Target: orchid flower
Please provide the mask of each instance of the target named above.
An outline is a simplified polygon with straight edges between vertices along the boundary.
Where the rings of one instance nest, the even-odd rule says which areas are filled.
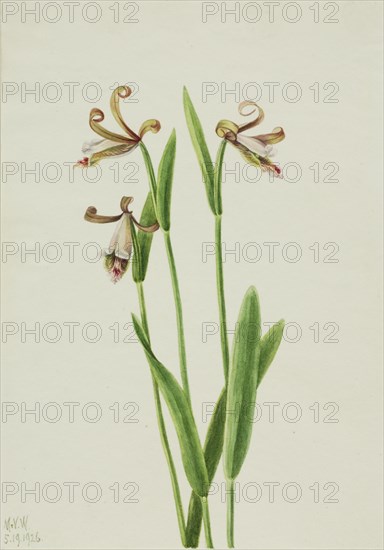
[[[126,123],[121,114],[119,100],[127,98],[133,93],[129,86],[120,86],[113,91],[111,96],[110,105],[111,111],[115,119],[126,135],[117,134],[106,129],[101,125],[105,117],[103,111],[97,108],[92,109],[89,116],[89,124],[92,130],[99,135],[103,139],[95,139],[84,143],[82,149],[84,154],[84,158],[76,163],[76,166],[85,167],[94,165],[104,158],[125,155],[135,149],[142,139],[145,133],[149,131],[156,133],[160,130],[161,126],[159,121],[155,119],[146,120],[141,126],[137,135]]]
[[[110,273],[113,284],[118,282],[127,271],[133,248],[132,229],[131,225],[132,223],[140,230],[149,233],[155,232],[160,227],[157,222],[150,226],[143,226],[137,221],[128,207],[133,200],[133,197],[122,197],[120,204],[122,213],[114,216],[105,216],[97,214],[97,209],[93,206],[88,207],[84,216],[85,220],[94,223],[108,223],[119,222],[113,234],[108,251],[105,255],[104,263],[106,270]]]
[[[239,113],[244,116],[249,116],[258,111],[256,119],[250,122],[239,125],[228,120],[222,120],[217,124],[216,131],[218,136],[225,139],[238,149],[243,157],[248,163],[258,167],[264,171],[268,170],[280,177],[281,169],[269,159],[274,153],[272,144],[282,141],[285,137],[283,128],[279,127],[274,128],[271,133],[252,136],[243,135],[243,132],[260,124],[264,118],[264,112],[254,101],[244,101],[239,104]],[[249,106],[256,107],[250,113],[245,113],[244,109]]]

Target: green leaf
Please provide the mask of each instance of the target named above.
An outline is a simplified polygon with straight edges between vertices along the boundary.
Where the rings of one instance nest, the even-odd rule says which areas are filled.
[[[187,478],[193,490],[201,497],[207,496],[209,488],[208,475],[203,453],[192,411],[188,401],[183,390],[175,378],[158,360],[153,353],[146,337],[143,329],[137,317],[132,315],[133,322],[136,333],[143,347],[149,362],[151,370],[158,384],[160,390],[166,402],[173,420],[179,442],[183,464]]]
[[[263,336],[260,342],[260,354],[258,378],[258,386],[265,375],[275,356],[282,340],[285,323],[283,319],[271,327],[267,333]]]
[[[223,139],[220,145],[217,153],[214,174],[214,191],[215,207],[215,211],[217,215],[221,215],[223,213],[222,204],[222,168],[225,150],[227,141]]]
[[[208,472],[209,482],[212,483],[219,463],[223,448],[225,417],[226,394],[224,389],[221,393],[209,425],[204,448],[204,454]],[[280,320],[264,335],[260,341],[260,349],[259,370],[257,384],[258,388],[276,354],[282,338],[285,321]],[[190,498],[186,531],[187,543],[188,547],[196,548],[198,546],[202,523],[202,510],[200,498],[192,491]]]
[[[170,227],[170,213],[173,177],[176,148],[176,134],[174,129],[167,143],[159,165],[157,183],[157,199],[156,197],[158,221],[164,231],[169,231]]]
[[[210,155],[205,139],[203,130],[199,119],[186,88],[184,86],[183,95],[184,108],[187,125],[189,130],[192,142],[202,173],[209,205],[213,213],[216,214],[214,192],[213,164]]]
[[[221,393],[218,400],[213,414],[209,424],[204,446],[204,456],[208,474],[209,485],[211,484],[214,478],[222,453],[224,435],[226,396],[225,387]],[[202,509],[201,500],[197,494],[192,492],[190,499],[186,532],[187,543],[188,547],[196,548],[198,546],[202,520]]]
[[[142,231],[138,231],[137,236],[138,246],[140,251],[141,265],[141,278],[139,282],[143,282],[145,279],[148,266],[149,258],[153,236],[154,236],[154,233],[147,233]],[[140,219],[140,224],[144,226],[151,226],[157,221],[151,191],[147,196],[146,201],[143,208]]]
[[[136,233],[136,229],[132,220],[130,218],[131,234],[133,246],[133,256],[131,261],[132,265],[132,275],[134,282],[143,282],[142,274],[142,270],[141,253],[137,235]]]
[[[252,421],[255,405],[260,352],[260,311],[257,293],[255,287],[250,287],[244,297],[240,311],[234,340],[232,362],[229,374],[227,394],[225,433],[224,438],[224,471],[227,479],[235,479],[239,473],[246,456],[249,447],[253,424]]]

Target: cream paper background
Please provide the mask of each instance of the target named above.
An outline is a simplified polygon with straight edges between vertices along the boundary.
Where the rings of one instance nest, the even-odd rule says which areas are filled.
[[[22,2],[2,26],[2,80],[16,93],[3,96],[3,163],[17,163],[18,173],[2,180],[2,238],[8,252],[3,258],[3,330],[16,329],[3,346],[3,399],[15,414],[3,416],[2,482],[15,483],[18,490],[2,507],[2,548],[17,547],[5,542],[4,521],[10,517],[28,515],[28,531],[38,531],[41,542],[30,547],[48,549],[177,548],[179,539],[169,479],[158,435],[148,367],[138,343],[122,341],[132,332],[123,328],[139,305],[130,275],[113,287],[99,263],[84,260],[82,250],[90,241],[107,247],[113,228],[84,223],[84,210],[92,203],[103,213],[118,214],[121,195],[134,195],[134,213],[139,214],[148,188],[140,150],[121,160],[119,181],[113,182],[112,162],[103,163],[100,181],[87,182],[79,170],[71,183],[68,164],[80,158],[82,141],[92,136],[87,123],[89,110],[96,105],[106,111],[106,127],[115,129],[107,104],[113,83],[138,83],[137,103],[123,105],[124,116],[136,130],[144,119],[155,117],[163,123],[161,133],[144,137],[156,167],[173,126],[177,132],[177,154],[172,207],[172,233],[183,300],[190,379],[194,408],[202,437],[208,425],[202,421],[203,402],[214,402],[223,384],[219,335],[202,340],[203,324],[218,322],[213,255],[202,261],[202,245],[213,241],[213,223],[183,115],[182,86],[186,84],[203,123],[212,156],[220,143],[213,129],[220,118],[238,119],[237,102],[245,98],[223,93],[238,86],[252,97],[254,81],[260,85],[266,114],[261,133],[282,124],[288,138],[278,146],[278,162],[299,164],[303,173],[298,181],[269,180],[267,174],[253,184],[247,174],[229,175],[223,187],[224,211],[223,239],[227,250],[240,247],[240,258],[226,254],[225,279],[229,327],[233,329],[243,293],[253,283],[260,293],[263,321],[276,321],[283,316],[292,328],[258,394],[263,417],[255,424],[251,448],[239,478],[241,499],[236,508],[236,541],[239,548],[288,549],[381,549],[380,468],[381,410],[379,245],[380,181],[380,36],[381,2],[338,1],[337,23],[322,22],[335,9],[319,4],[320,22],[314,23],[313,3],[297,2],[303,14],[295,24],[283,19],[283,8],[292,20],[295,8],[277,4],[274,23],[269,21],[267,7],[258,1],[263,16],[256,24],[248,21],[257,13],[249,5],[237,21],[217,4],[218,13],[203,23],[201,2],[138,2],[138,14],[129,16],[133,8],[120,1],[120,21],[113,23],[112,2],[98,2],[102,18],[93,24],[84,20],[78,7],[72,24],[66,10],[58,22],[50,24],[55,7],[37,24],[30,16],[22,23]],[[176,332],[170,281],[161,234],[155,236],[145,288],[154,349],[163,362],[178,376]],[[225,547],[225,502],[220,465],[211,502],[213,536],[217,547]],[[321,170],[319,183],[314,183],[313,163],[338,163],[337,183],[323,180],[333,170]],[[99,485],[103,495],[97,503],[87,502],[80,492],[90,481]],[[299,84],[303,96],[296,103],[283,98],[281,90],[290,81]],[[81,412],[85,404],[97,402],[103,417],[97,422],[85,421]],[[297,263],[284,260],[282,250],[285,243],[296,243],[303,255]],[[98,342],[88,343],[81,333],[86,323],[97,323],[102,334]],[[295,504],[282,497],[286,483],[299,484],[303,495]],[[303,415],[296,423],[284,420],[282,407],[294,401]],[[182,473],[173,429],[169,430],[178,465],[185,506],[190,493]],[[30,414],[22,423],[21,409],[38,402],[44,411],[36,423]],[[245,168],[237,152],[227,148],[227,170]],[[123,182],[125,162],[138,166],[137,182]],[[40,344],[30,335],[22,342],[22,322],[28,329],[40,322]],[[29,489],[40,482],[41,502],[21,495],[22,484]],[[136,403],[139,411],[128,410],[138,422],[123,423],[124,403]],[[334,248],[322,249],[327,242],[338,244],[337,264],[322,261]],[[127,482],[138,485],[137,503],[121,501],[136,485],[123,489]],[[40,182],[20,172],[40,162]],[[322,89],[329,81],[339,85],[335,103],[323,101],[334,88]],[[94,81],[103,95],[95,104],[87,96]],[[220,90],[203,101],[202,88],[207,81]],[[338,323],[337,343],[323,342],[334,326],[325,323]],[[32,248],[40,242],[41,255],[21,255],[22,246]],[[44,88],[53,81],[63,92],[56,102],[46,100],[58,87]],[[41,85],[40,100],[20,92]],[[275,261],[268,261],[268,242],[277,242]],[[274,102],[269,97],[266,82],[278,82]],[[46,404],[53,403],[63,416],[55,423],[46,420],[56,412]],[[74,421],[69,423],[67,402],[77,402]],[[68,502],[68,482],[78,483],[73,502]],[[62,167],[56,182],[55,171],[42,173],[50,162]],[[63,256],[54,264],[55,249],[43,246],[56,242]],[[336,485],[338,503],[323,502]],[[119,403],[120,422],[113,422],[112,403]],[[259,243],[263,258],[253,263],[254,244]],[[69,342],[69,322],[78,323],[73,342]],[[114,503],[111,485],[120,484],[119,502]],[[277,402],[273,423],[268,417],[269,402]],[[311,86],[320,83],[320,101],[315,102]],[[316,263],[310,246],[320,245],[320,261]],[[279,483],[269,503],[268,482]],[[320,404],[320,422],[314,422],[314,402]],[[320,325],[320,342],[314,342],[314,322]],[[78,83],[71,101],[67,82]],[[120,327],[119,342],[115,342],[111,326]],[[320,486],[320,502],[314,502],[314,485]],[[124,16],[138,18],[138,23],[123,23]],[[73,262],[66,243],[75,243]],[[295,405],[284,412],[295,418]],[[257,483],[263,494],[255,503]],[[296,325],[303,333],[295,344]],[[55,487],[63,491],[54,504]],[[62,332],[54,344],[57,324]],[[287,499],[296,495],[291,485]],[[90,259],[96,249],[86,248]]]

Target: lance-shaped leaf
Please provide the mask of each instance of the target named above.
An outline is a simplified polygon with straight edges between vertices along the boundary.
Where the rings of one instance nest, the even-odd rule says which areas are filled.
[[[140,247],[138,241],[138,237],[136,233],[136,229],[132,220],[130,218],[131,234],[132,241],[133,247],[132,270],[132,275],[134,282],[142,282],[143,280],[141,256],[141,252]]]
[[[224,445],[224,471],[227,479],[235,479],[240,471],[249,447],[253,424],[252,421],[255,404],[260,352],[260,314],[258,297],[255,287],[250,287],[244,297],[240,311],[234,340],[232,362],[228,380]]]
[[[267,333],[261,338],[260,345],[260,356],[259,365],[258,380],[257,385],[259,385],[265,375],[275,356],[282,340],[285,323],[286,322],[282,319],[271,327]]]
[[[144,281],[146,275],[151,247],[153,237],[154,233],[139,231],[137,237],[138,247],[140,252],[141,264],[141,278],[140,282]],[[151,191],[147,196],[146,201],[143,208],[140,219],[140,224],[146,227],[150,226],[156,223],[156,216]]]
[[[212,484],[221,456],[223,447],[225,418],[226,394],[224,389],[220,395],[209,425],[204,447],[204,455],[207,466],[209,481]],[[260,349],[259,368],[257,384],[258,388],[276,354],[282,339],[284,327],[284,320],[280,320],[264,335],[260,341]],[[202,523],[202,508],[200,499],[193,491],[190,498],[188,513],[188,518],[186,532],[188,547],[196,548],[198,546]]]
[[[203,453],[192,411],[188,401],[183,390],[175,378],[158,360],[153,353],[144,332],[142,326],[136,316],[132,315],[133,322],[136,333],[143,347],[150,364],[151,370],[157,382],[161,392],[166,402],[173,420],[179,442],[183,464],[187,478],[194,492],[201,497],[206,497],[209,489],[208,475]]]
[[[208,474],[209,484],[211,484],[214,478],[222,453],[224,437],[224,425],[226,401],[226,392],[224,388],[221,392],[209,425],[204,446],[204,456]],[[198,545],[202,521],[202,510],[201,499],[193,491],[190,498],[188,513],[188,519],[186,533],[187,543],[188,547],[196,548]]]
[[[164,150],[159,166],[157,184],[157,210],[158,220],[160,225],[164,231],[169,231],[170,227],[170,214],[172,191],[173,176],[176,150],[176,137],[175,130],[173,130]]]
[[[213,173],[213,165],[205,139],[202,127],[199,119],[186,88],[184,86],[183,96],[184,108],[186,119],[192,142],[201,170],[206,190],[207,198],[211,209],[214,214],[216,213],[215,205]]]
[[[226,140],[222,140],[217,153],[214,174],[214,191],[215,207],[215,211],[217,215],[221,215],[223,213],[222,204],[222,169],[225,150],[227,144]]]

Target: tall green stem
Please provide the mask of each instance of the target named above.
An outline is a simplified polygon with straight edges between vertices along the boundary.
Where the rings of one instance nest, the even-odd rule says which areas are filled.
[[[210,522],[209,508],[208,504],[208,500],[206,497],[202,497],[201,500],[203,513],[203,517],[205,534],[207,548],[214,548],[212,538]]]
[[[182,307],[178,279],[174,256],[170,236],[168,231],[163,231],[164,239],[171,276],[175,304],[177,325],[178,339],[179,356],[182,385],[187,397],[188,401],[191,402],[187,370],[187,366],[184,331]],[[155,210],[156,211],[157,184],[152,162],[148,150],[142,141],[140,141],[140,146],[143,156],[148,175],[149,183]]]
[[[178,522],[181,539],[183,546],[187,547],[185,521],[180,491],[176,471],[171,452],[168,439],[163,415],[159,389],[154,377],[152,375],[152,381],[157,418],[162,445],[166,458],[170,474]],[[150,341],[150,336],[145,301],[143,286],[142,282],[136,282],[141,316],[142,324],[149,343]]]
[[[215,238],[216,260],[216,281],[219,312],[222,358],[225,381],[227,383],[229,368],[229,350],[228,337],[226,329],[226,308],[224,288],[223,262],[222,255],[222,169],[226,144],[226,140],[222,140],[217,153],[214,175],[215,215]],[[212,483],[219,461],[223,446],[224,423],[225,413],[219,417],[218,423],[213,415],[209,425],[205,448],[205,455],[206,463],[211,465],[209,472],[209,479]],[[192,492],[190,499],[187,526],[187,539],[188,545],[195,548],[198,544],[203,516],[202,506],[199,498]],[[212,446],[206,444],[210,437],[216,443]],[[221,397],[225,404],[226,393],[218,398],[217,407]]]
[[[222,215],[215,215],[215,237],[216,259],[216,271],[217,293],[219,310],[222,357],[225,380],[227,383],[229,367],[229,351],[228,338],[226,328],[226,309],[224,289],[223,264],[222,255]]]
[[[227,543],[229,548],[234,548],[234,508],[235,500],[234,483],[234,479],[227,479],[226,481],[227,511]]]
[[[179,356],[182,384],[188,400],[190,403],[190,394],[187,370],[187,365],[185,343],[184,328],[182,306],[178,280],[174,256],[169,232],[163,232],[170,271],[176,311],[177,327],[178,334]]]

